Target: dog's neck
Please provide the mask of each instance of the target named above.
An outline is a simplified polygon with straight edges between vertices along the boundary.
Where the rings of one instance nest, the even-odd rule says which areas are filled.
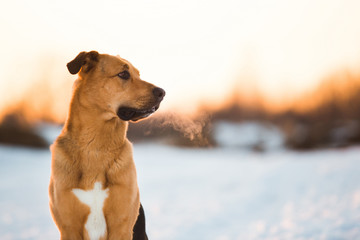
[[[64,126],[63,132],[74,141],[81,146],[91,146],[92,149],[105,150],[109,150],[121,148],[126,141],[126,135],[128,124],[127,122],[120,119],[115,115],[95,107],[85,106],[80,102],[80,91],[75,90],[73,97],[70,104],[69,114]]]

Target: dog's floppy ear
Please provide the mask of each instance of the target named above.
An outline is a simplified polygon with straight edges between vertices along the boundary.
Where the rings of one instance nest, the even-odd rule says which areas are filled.
[[[92,52],[81,52],[71,61],[67,64],[67,67],[70,73],[73,74],[77,74],[83,66],[83,71],[85,72],[89,72],[95,65],[98,61],[98,57],[99,53],[95,51],[90,51]]]

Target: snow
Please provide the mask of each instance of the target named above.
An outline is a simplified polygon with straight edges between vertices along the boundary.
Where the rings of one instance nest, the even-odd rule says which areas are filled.
[[[323,150],[308,152],[295,152],[282,149],[263,152],[255,152],[240,148],[223,147],[210,149],[185,149],[149,143],[134,145],[134,157],[137,167],[141,199],[145,210],[149,239],[166,240],[203,240],[272,239],[360,239],[360,147]],[[47,189],[50,172],[50,152],[46,150],[37,150],[4,146],[0,146],[0,240],[19,239],[59,239],[59,234],[49,214]]]
[[[262,151],[277,150],[284,147],[285,138],[283,132],[275,126],[271,124],[267,123],[267,124],[259,122],[252,122],[234,123],[222,121],[216,124],[214,130],[214,134],[215,140],[219,146],[223,147],[238,148],[248,148],[260,150]]]

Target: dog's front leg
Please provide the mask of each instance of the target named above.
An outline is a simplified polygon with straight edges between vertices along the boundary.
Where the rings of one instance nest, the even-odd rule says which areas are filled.
[[[51,212],[55,222],[59,229],[61,237],[60,240],[80,240],[87,239],[87,234],[85,230],[84,225],[86,220],[86,216],[89,214],[89,210],[87,206],[82,205],[76,198],[73,193],[67,190],[57,191],[56,194],[50,194],[50,206]]]
[[[62,231],[61,234],[60,240],[83,240],[82,234],[76,232],[75,233],[73,229],[69,229],[68,231]]]
[[[132,240],[133,238],[132,239],[132,234],[131,232],[123,233],[115,233],[113,232],[109,234],[108,239],[109,240]]]
[[[76,225],[68,224],[63,223],[60,219],[60,217],[56,208],[52,207],[51,206],[51,211],[54,218],[54,220],[59,229],[60,233],[60,239],[63,240],[80,240],[84,239],[83,236],[83,229]]]
[[[108,230],[108,240],[132,240],[133,238],[133,225],[134,227],[133,221],[129,221],[129,217],[119,218],[117,215],[117,219],[113,221],[110,220],[111,218],[111,216],[108,220]]]
[[[108,234],[108,240],[133,240],[133,231],[136,220],[138,215],[140,202],[139,204],[135,203],[130,205],[124,205],[120,203],[127,201],[118,201],[108,204],[104,209],[106,218]]]

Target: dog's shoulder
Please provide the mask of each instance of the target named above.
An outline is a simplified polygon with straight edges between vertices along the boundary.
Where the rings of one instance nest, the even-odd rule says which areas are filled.
[[[62,155],[64,154],[69,156],[67,157],[71,157],[74,153],[75,149],[70,138],[68,136],[64,135],[60,135],[51,146],[50,148],[53,154],[58,154]]]
[[[53,163],[57,165],[57,167],[66,168],[72,167],[70,165],[74,164],[76,156],[77,156],[78,148],[72,144],[71,139],[66,136],[63,136],[61,134],[51,146],[50,148],[52,153],[52,157]]]
[[[52,156],[52,177],[58,179],[56,180],[59,184],[61,181],[62,188],[67,189],[74,188],[72,187],[76,186],[81,178],[82,174],[78,161],[76,161],[78,154],[75,147],[71,144],[71,140],[66,137],[60,135],[56,140],[51,146]]]

